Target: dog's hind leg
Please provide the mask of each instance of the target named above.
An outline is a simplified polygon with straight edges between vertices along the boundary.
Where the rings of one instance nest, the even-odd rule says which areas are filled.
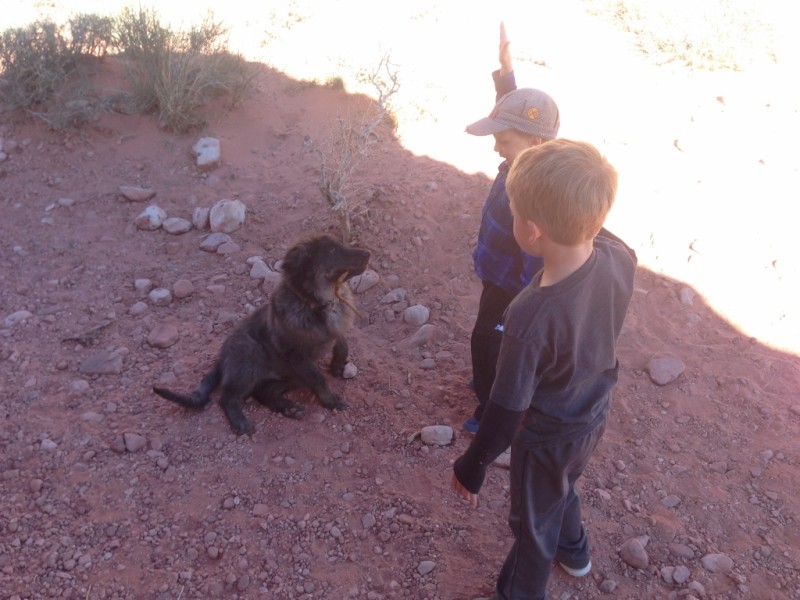
[[[341,336],[336,338],[332,352],[332,359],[330,363],[330,373],[337,377],[342,377],[344,372],[344,368],[347,362],[349,351],[348,345],[345,339]]]
[[[265,381],[256,386],[252,394],[256,401],[273,411],[298,420],[304,416],[305,408],[297,404],[286,397],[286,393],[290,387],[286,383],[278,381]]]
[[[236,387],[227,387],[223,386],[222,393],[219,400],[220,405],[224,412],[228,420],[231,427],[237,435],[249,434],[253,434],[253,428],[245,416],[242,410],[244,401],[249,394]]]

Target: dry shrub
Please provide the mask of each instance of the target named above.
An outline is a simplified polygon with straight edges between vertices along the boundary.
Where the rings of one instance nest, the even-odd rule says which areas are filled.
[[[94,96],[90,81],[94,57],[104,55],[113,42],[112,19],[95,15],[80,14],[70,18],[63,26],[48,20],[37,21],[25,27],[7,29],[0,37],[0,99],[13,108],[21,108],[56,127],[77,126],[96,117],[101,104]]]
[[[9,29],[3,32],[0,38],[0,98],[14,108],[29,108],[40,104],[50,99],[65,83],[76,64],[75,57],[63,33],[63,28],[51,21],[37,21],[27,26]]]
[[[58,127],[78,125],[95,117],[99,111],[112,107],[130,112],[155,112],[164,126],[173,131],[183,132],[204,125],[200,110],[210,97],[229,93],[233,105],[238,103],[255,78],[256,70],[241,57],[226,51],[226,29],[210,15],[198,26],[184,32],[176,32],[162,24],[154,9],[125,9],[115,18],[84,14],[72,16],[64,27],[49,21],[38,21],[26,27],[6,30],[0,37],[0,99],[12,108],[24,108],[32,115]],[[104,99],[98,98],[91,85],[92,58],[104,56],[113,50],[119,52],[125,61],[132,93]]]
[[[140,8],[137,12],[126,8],[118,19],[118,45],[126,61],[126,71],[132,87],[135,108],[142,112],[156,112],[162,125],[171,131],[182,132],[201,127],[205,122],[200,110],[211,97],[229,93],[233,104],[237,103],[246,90],[251,86],[256,72],[244,59],[227,51],[226,29],[210,14],[197,26],[183,32],[175,32],[161,24],[157,14],[151,9]]]
[[[388,57],[384,56],[373,71],[360,73],[358,77],[361,83],[370,85],[375,91],[375,100],[360,110],[351,109],[350,113],[337,116],[337,126],[327,141],[323,143],[318,152],[320,163],[320,191],[328,203],[339,224],[343,241],[348,244],[352,238],[352,215],[362,207],[354,205],[354,199],[360,190],[354,176],[362,163],[368,157],[371,146],[379,139],[375,130],[384,122],[388,122],[393,130],[396,126],[392,104],[393,98],[400,88],[398,76]]]
[[[587,0],[592,11],[610,19],[621,29],[634,35],[639,49],[659,64],[678,63],[693,69],[722,70],[738,71],[759,64],[777,62],[778,58],[773,40],[773,28],[759,4],[750,0],[676,0],[672,2],[653,2],[649,0]]]

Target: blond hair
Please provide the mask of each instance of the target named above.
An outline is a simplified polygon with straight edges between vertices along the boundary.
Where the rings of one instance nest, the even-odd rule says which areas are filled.
[[[617,188],[617,171],[592,144],[560,138],[525,150],[517,156],[507,177],[506,188],[509,197],[520,217],[534,222],[556,243],[569,246],[577,245],[593,238],[601,228],[614,201]]]

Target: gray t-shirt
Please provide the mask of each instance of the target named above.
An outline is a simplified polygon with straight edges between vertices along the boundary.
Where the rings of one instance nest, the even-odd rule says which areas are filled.
[[[616,344],[632,294],[636,262],[624,245],[599,235],[594,241],[594,251],[584,265],[566,279],[552,286],[540,287],[541,272],[512,302],[506,312],[502,344],[490,400],[511,411],[527,411],[524,426],[540,440],[555,439],[593,427],[606,415],[610,404],[611,390],[617,380]]]

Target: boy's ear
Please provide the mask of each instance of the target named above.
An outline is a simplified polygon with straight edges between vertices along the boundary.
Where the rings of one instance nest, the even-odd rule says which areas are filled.
[[[525,227],[527,234],[527,240],[529,244],[533,245],[542,237],[543,233],[542,229],[533,221],[529,220],[525,220]]]

